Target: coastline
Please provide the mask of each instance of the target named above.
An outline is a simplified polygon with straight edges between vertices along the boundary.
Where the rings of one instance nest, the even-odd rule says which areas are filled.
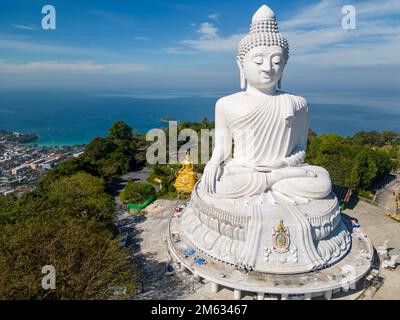
[[[10,131],[16,131],[36,134],[40,137],[31,144],[41,146],[71,146],[89,143],[94,137],[107,135],[108,128],[117,120],[122,120],[142,134],[153,128],[164,128],[169,124],[165,121],[174,119],[182,121],[200,122],[204,117],[213,122],[217,97],[185,97],[162,99],[149,98],[143,99],[128,96],[96,96],[88,94],[81,94],[53,93],[51,103],[43,98],[38,92],[32,94],[29,101],[23,100],[20,95],[10,92],[2,95],[0,110],[7,109],[0,117],[0,128]],[[382,101],[380,105],[373,106],[348,103],[348,105],[319,100],[322,98],[303,95],[309,100],[310,128],[318,134],[336,133],[345,136],[351,136],[360,131],[399,131],[398,124],[400,120],[400,113],[398,108],[385,108],[386,102]]]

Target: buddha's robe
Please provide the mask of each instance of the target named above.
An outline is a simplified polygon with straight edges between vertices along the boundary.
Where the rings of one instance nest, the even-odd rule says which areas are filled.
[[[228,128],[232,134],[234,145],[233,158],[224,163],[222,176],[216,183],[216,196],[227,198],[237,198],[255,195],[270,191],[279,193],[289,197],[313,199],[326,197],[331,191],[331,180],[328,172],[323,168],[304,164],[304,160],[307,143],[308,127],[308,108],[306,100],[301,97],[282,92],[278,92],[275,96],[269,96],[263,97],[247,95],[240,93],[225,98],[226,110],[229,110],[229,104],[236,103],[244,104],[243,113],[230,118],[226,121]],[[282,159],[286,160],[290,167],[302,167],[315,173],[318,177],[300,177],[283,179],[271,185],[266,177],[266,172],[275,170],[273,163]]]

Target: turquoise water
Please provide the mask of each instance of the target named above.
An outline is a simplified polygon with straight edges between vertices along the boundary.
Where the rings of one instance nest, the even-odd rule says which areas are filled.
[[[214,120],[214,107],[218,95],[205,97],[195,96],[180,97],[174,96],[170,97],[166,96],[157,99],[151,98],[137,98],[121,95],[99,95],[94,93],[72,92],[18,91],[0,92],[0,129],[36,133],[39,137],[38,144],[45,145],[69,145],[87,143],[96,136],[105,136],[111,125],[117,120],[123,120],[138,131],[143,133],[150,129],[167,125],[159,120],[166,115],[181,120],[199,121],[205,117]],[[389,130],[400,131],[400,112],[398,108],[392,111],[365,105],[341,105],[314,103],[310,98],[310,127],[319,134],[335,132],[344,135],[351,135],[362,130]]]

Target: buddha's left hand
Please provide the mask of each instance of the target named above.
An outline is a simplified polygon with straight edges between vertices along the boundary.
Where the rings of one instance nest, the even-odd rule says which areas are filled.
[[[273,169],[279,169],[284,168],[289,166],[289,163],[284,159],[278,159],[280,160],[276,160],[271,163],[270,162],[270,167]]]

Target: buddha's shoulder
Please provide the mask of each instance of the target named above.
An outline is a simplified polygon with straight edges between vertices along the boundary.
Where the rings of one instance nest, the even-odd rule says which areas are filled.
[[[292,105],[295,110],[306,109],[308,108],[308,104],[305,98],[304,97],[293,94],[287,92],[279,91],[278,94],[279,98],[283,100]]]
[[[244,92],[239,92],[226,96],[222,97],[217,101],[216,106],[221,108],[227,105],[229,105],[233,103],[237,103],[237,102],[245,99],[245,95]]]

